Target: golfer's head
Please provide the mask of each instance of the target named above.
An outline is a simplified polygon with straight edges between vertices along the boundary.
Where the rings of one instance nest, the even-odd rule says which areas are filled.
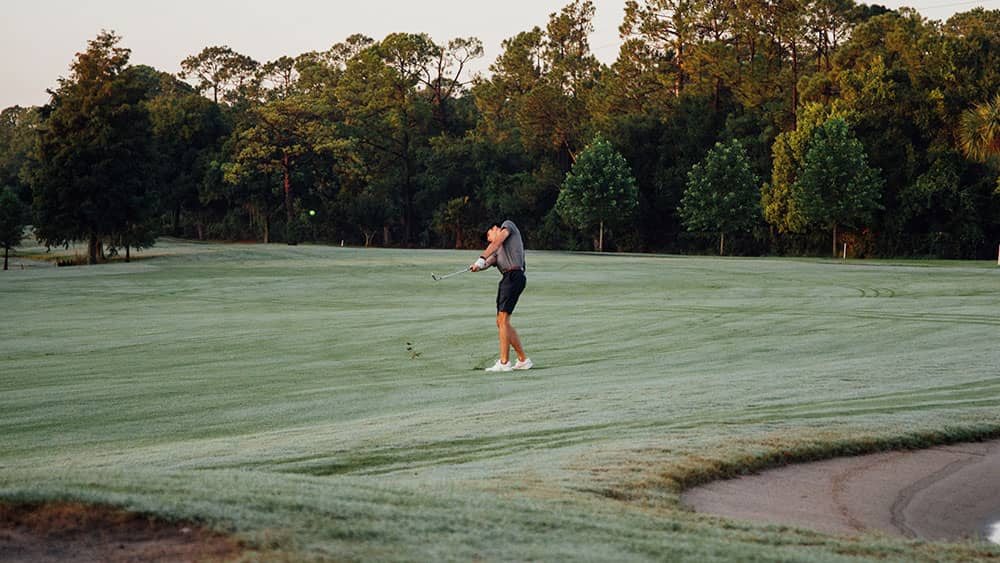
[[[489,242],[493,242],[495,238],[502,228],[499,223],[493,223],[491,227],[488,230],[486,234],[487,239]]]

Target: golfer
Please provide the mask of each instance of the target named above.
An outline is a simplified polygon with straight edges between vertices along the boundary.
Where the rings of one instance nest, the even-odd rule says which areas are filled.
[[[502,274],[498,289],[497,300],[497,317],[496,322],[499,333],[500,357],[494,365],[485,371],[500,372],[531,369],[533,362],[526,356],[517,332],[510,323],[510,316],[513,312],[518,300],[526,285],[524,249],[521,234],[513,221],[507,220],[500,224],[494,224],[487,232],[486,237],[489,243],[484,253],[469,267],[474,273],[495,265]],[[509,359],[509,349],[512,345],[517,355],[517,362],[512,364]]]

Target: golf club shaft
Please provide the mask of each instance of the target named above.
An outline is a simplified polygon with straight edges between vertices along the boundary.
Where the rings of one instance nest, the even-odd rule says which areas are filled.
[[[468,269],[470,268],[466,268],[452,273],[441,276],[436,276],[436,279],[440,280],[444,279],[464,273],[470,270]]]

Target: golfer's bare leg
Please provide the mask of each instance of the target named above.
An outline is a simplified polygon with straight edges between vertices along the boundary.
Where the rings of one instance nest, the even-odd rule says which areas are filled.
[[[517,332],[510,323],[510,314],[505,312],[499,312],[497,316],[497,325],[499,334],[500,348],[500,359],[503,364],[509,362],[509,352],[510,346],[513,346],[519,360],[524,361],[526,357]]]
[[[516,329],[508,323],[509,331],[509,341],[515,352],[519,361],[525,361],[526,355],[524,351]]]

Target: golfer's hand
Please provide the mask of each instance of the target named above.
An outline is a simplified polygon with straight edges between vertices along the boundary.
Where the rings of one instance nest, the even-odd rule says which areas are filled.
[[[486,268],[487,266],[486,260],[484,258],[480,257],[477,261],[470,265],[470,271],[477,272],[481,270]]]

